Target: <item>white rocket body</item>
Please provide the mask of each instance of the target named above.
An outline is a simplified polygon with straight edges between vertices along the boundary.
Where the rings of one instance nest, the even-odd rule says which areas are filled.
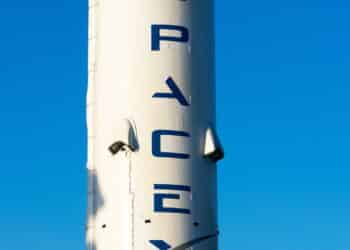
[[[218,233],[217,216],[217,178],[216,161],[223,157],[223,153],[215,133],[215,110],[213,8],[212,0],[193,1],[187,0],[90,0],[89,31],[89,83],[87,103],[88,137],[89,204],[88,209],[87,238],[88,250],[154,250],[181,249],[216,250]]]

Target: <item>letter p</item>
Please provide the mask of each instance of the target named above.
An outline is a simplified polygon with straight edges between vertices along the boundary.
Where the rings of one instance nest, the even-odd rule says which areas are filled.
[[[160,49],[160,43],[161,41],[165,41],[176,42],[185,43],[189,41],[189,33],[188,29],[182,26],[170,25],[164,25],[161,24],[157,25],[153,25],[151,26],[152,38],[152,51],[159,51]],[[160,33],[163,31],[175,31],[179,32],[179,36],[163,35]]]

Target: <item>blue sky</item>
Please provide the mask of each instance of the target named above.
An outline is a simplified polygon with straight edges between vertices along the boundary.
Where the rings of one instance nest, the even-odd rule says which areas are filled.
[[[228,156],[219,166],[221,250],[350,250],[350,161],[349,157],[350,141],[350,45],[350,2],[338,0],[285,0],[250,0],[240,1],[216,0],[218,127]],[[85,173],[86,151],[85,120],[87,8],[85,0],[31,0],[12,0],[0,2],[0,152],[0,198],[0,247],[5,250],[31,249],[36,250],[83,250],[86,196]]]

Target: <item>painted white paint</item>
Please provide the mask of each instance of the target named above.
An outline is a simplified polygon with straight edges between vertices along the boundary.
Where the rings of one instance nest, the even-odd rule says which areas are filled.
[[[215,136],[215,88],[213,18],[213,0],[130,0],[126,1],[110,0],[90,0],[89,27],[89,82],[87,102],[87,114],[89,143],[88,149],[89,193],[87,232],[87,242],[89,250],[147,250],[180,249],[217,250],[217,177],[215,159],[210,159],[210,154],[221,150],[220,144]]]

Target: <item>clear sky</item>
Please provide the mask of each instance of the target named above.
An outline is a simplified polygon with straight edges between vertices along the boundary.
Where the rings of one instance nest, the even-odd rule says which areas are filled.
[[[350,250],[350,161],[349,157],[350,143],[350,2],[346,0],[246,0],[242,1],[216,0],[218,128],[228,155],[219,167],[221,250]],[[0,249],[5,250],[83,250],[86,198],[86,145],[85,106],[87,50],[87,0],[11,0],[0,2],[0,198]]]

